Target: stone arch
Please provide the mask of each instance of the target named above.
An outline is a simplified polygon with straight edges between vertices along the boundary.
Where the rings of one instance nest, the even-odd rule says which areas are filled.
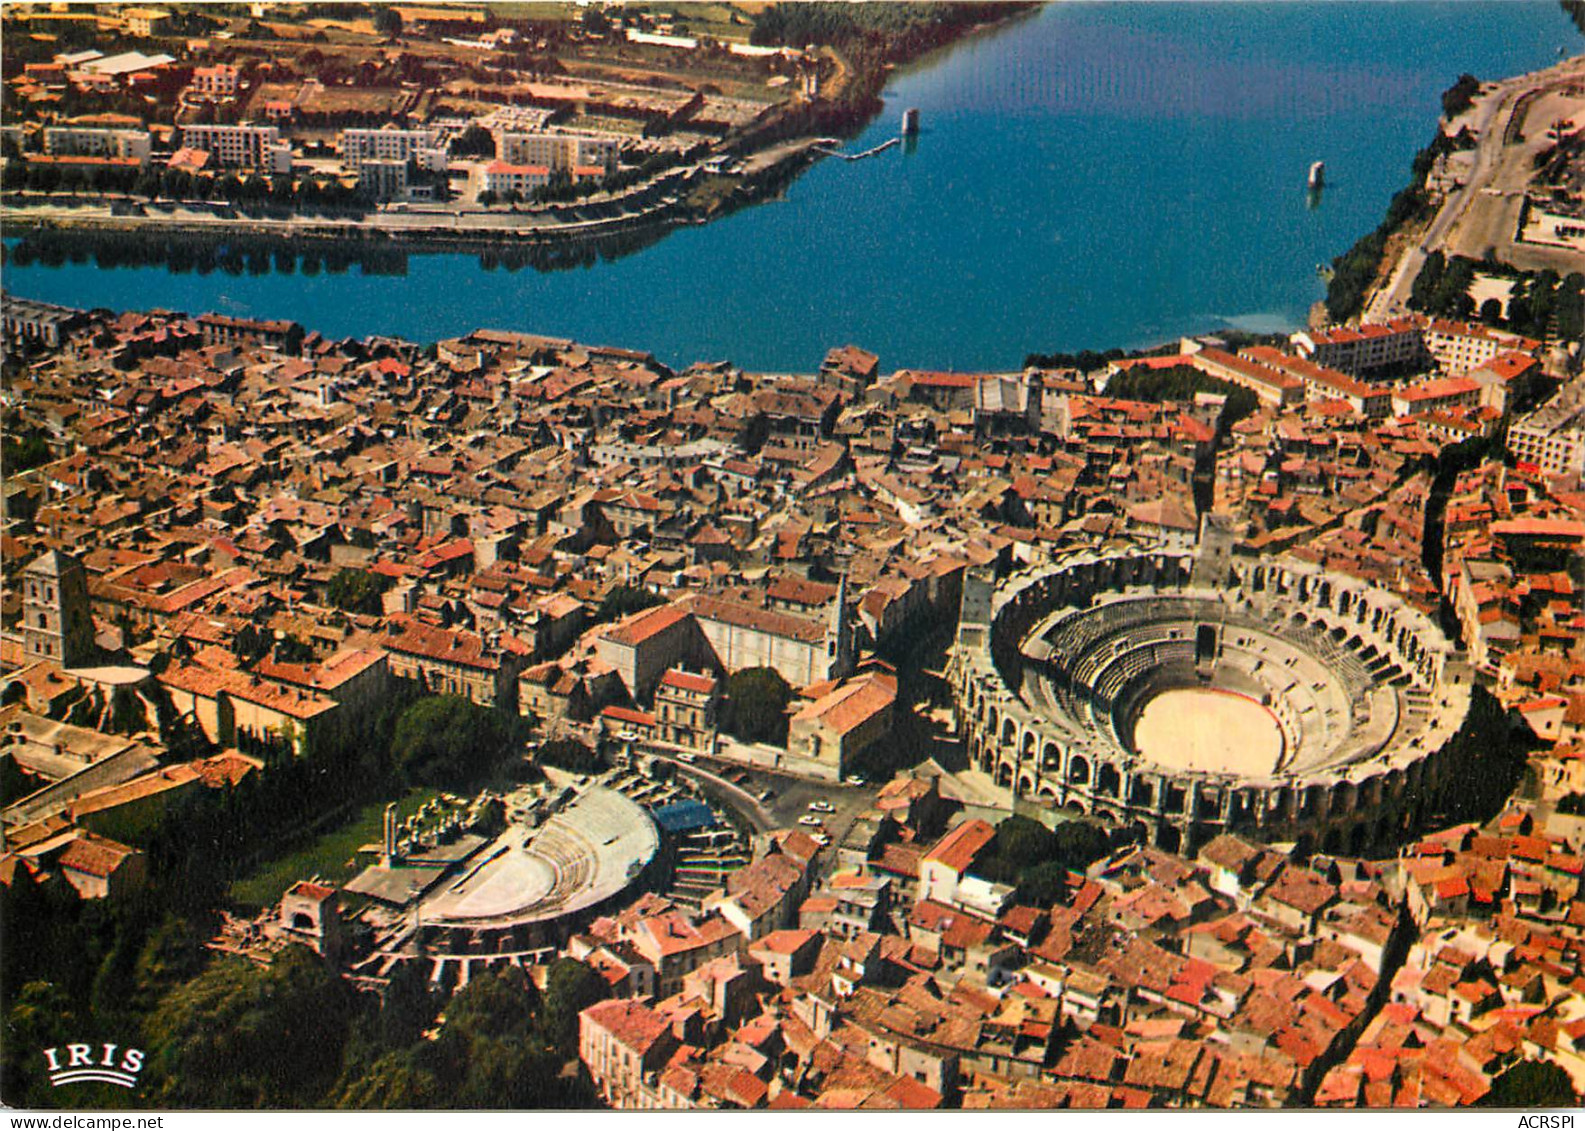
[[[1020,760],[1034,760],[1037,743],[1037,734],[1032,730],[1024,731],[1020,753]]]
[[[1121,776],[1115,765],[1106,762],[1100,764],[1096,777],[1096,792],[1103,796],[1115,798],[1121,794]]]
[[[1006,788],[1011,786],[1013,770],[1011,766],[1004,762],[999,764],[996,773],[996,784],[1000,787]]]
[[[1000,739],[1002,745],[1008,747],[1015,747],[1017,740],[1017,728],[1013,719],[1009,717],[1003,720]]]
[[[1356,798],[1353,784],[1346,782],[1338,782],[1331,789],[1329,799],[1329,812],[1336,814],[1348,813],[1353,810]]]
[[[1061,749],[1054,743],[1048,741],[1042,749],[1041,764],[1041,770],[1060,770],[1061,762]]]
[[[1157,847],[1164,851],[1171,853],[1177,853],[1182,847],[1182,833],[1177,827],[1164,823],[1158,826],[1156,841]]]
[[[1319,816],[1325,813],[1327,808],[1327,795],[1324,787],[1317,785],[1311,785],[1303,789],[1300,815],[1307,818]]]
[[[1322,850],[1329,855],[1336,855],[1341,853],[1344,841],[1340,829],[1335,827],[1327,831],[1322,841]]]
[[[1030,794],[1034,791],[1034,776],[1026,771],[1018,776],[1015,792],[1015,796],[1026,796]]]
[[[1039,786],[1038,794],[1042,797],[1055,799],[1057,795],[1057,791],[1055,786],[1049,782],[1044,782]]]
[[[1066,774],[1066,779],[1069,784],[1082,786],[1089,785],[1091,772],[1089,761],[1081,755],[1076,755],[1070,758]]]
[[[1128,794],[1128,803],[1135,806],[1148,807],[1153,806],[1155,798],[1155,782],[1145,777],[1137,775],[1131,779]]]

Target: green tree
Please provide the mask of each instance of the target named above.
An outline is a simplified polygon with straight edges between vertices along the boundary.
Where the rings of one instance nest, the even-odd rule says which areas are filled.
[[[539,1020],[540,1030],[547,1042],[566,1056],[576,1055],[578,1032],[578,1017],[582,1010],[607,996],[606,983],[592,968],[575,959],[563,957],[549,967]]]
[[[264,968],[240,957],[224,956],[198,977],[167,994],[146,1024],[152,1090],[149,1097],[159,1106],[211,1108],[309,1108],[323,1101],[334,1078],[355,1004],[348,986],[307,949],[295,946],[282,950]]]
[[[1481,1106],[1523,1108],[1559,1108],[1576,1106],[1579,1102],[1568,1073],[1556,1064],[1523,1059],[1493,1080],[1491,1090],[1480,1101]]]
[[[395,37],[400,35],[403,29],[403,21],[401,15],[393,8],[382,4],[375,7],[373,18],[373,24],[376,31],[382,35],[389,37]]]
[[[387,581],[383,576],[367,570],[343,568],[333,575],[327,587],[327,598],[332,605],[349,612],[377,615],[382,611],[381,597],[387,587]]]
[[[169,915],[145,937],[133,973],[133,987],[129,1005],[137,1013],[148,1013],[156,1007],[161,999],[175,987],[195,979],[203,969],[210,955],[201,942],[205,934],[201,925],[192,920],[174,915]]]
[[[528,723],[524,718],[506,711],[481,707],[461,696],[443,695],[422,698],[403,711],[397,721],[392,744],[393,759],[403,778],[410,783],[449,784],[468,780],[484,771],[514,747],[520,747],[527,738]]]
[[[351,1079],[339,1090],[333,1105],[344,1110],[397,1110],[430,1109],[445,1106],[445,1095],[435,1074],[419,1064],[412,1050],[403,1049],[383,1054],[367,1071]]]
[[[594,619],[598,623],[617,620],[639,611],[665,603],[665,598],[654,592],[641,586],[618,584],[607,592],[596,611]]]
[[[786,709],[792,695],[792,689],[774,668],[751,668],[734,673],[727,679],[727,697],[722,714],[721,728],[747,742],[785,743],[788,723]]]
[[[1410,307],[1419,310],[1428,310],[1440,284],[1446,265],[1446,260],[1442,251],[1438,250],[1428,254],[1411,288]]]
[[[8,475],[22,472],[49,462],[51,453],[48,443],[41,437],[32,433],[22,436],[5,436],[0,454],[0,466]]]
[[[1441,100],[1444,116],[1449,119],[1455,118],[1469,108],[1475,95],[1480,89],[1480,80],[1471,74],[1461,74],[1453,86],[1443,93]]]
[[[997,824],[995,838],[982,858],[976,862],[974,871],[986,879],[1016,885],[1018,901],[1034,906],[1048,906],[1055,902],[1065,889],[1068,872],[1082,870],[1108,850],[1109,840],[1103,829],[1086,821],[1068,820],[1049,830],[1042,822],[1014,814]]]
[[[537,763],[581,774],[594,773],[603,768],[603,763],[595,751],[583,742],[573,738],[547,740],[539,749],[536,756]]]

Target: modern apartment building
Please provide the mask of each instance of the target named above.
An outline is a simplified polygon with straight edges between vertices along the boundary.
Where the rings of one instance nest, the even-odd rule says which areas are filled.
[[[1516,461],[1536,465],[1544,474],[1568,477],[1573,484],[1585,484],[1585,397],[1580,389],[1565,389],[1532,413],[1512,422],[1506,445]]]
[[[497,158],[509,164],[535,166],[545,166],[554,171],[597,167],[608,173],[615,169],[621,145],[620,139],[595,135],[563,133],[503,131],[497,134]]]
[[[150,160],[151,144],[148,131],[73,127],[48,127],[43,132],[43,145],[45,153],[52,156],[88,156],[92,157],[133,158],[144,164]]]
[[[278,127],[245,125],[192,125],[181,127],[181,146],[206,151],[219,166],[245,168],[277,173],[290,172],[292,161],[291,147],[281,141]]]
[[[421,170],[444,171],[447,165],[447,155],[437,131],[426,129],[347,129],[340,134],[339,145],[343,170],[356,171],[367,161],[414,161]]]

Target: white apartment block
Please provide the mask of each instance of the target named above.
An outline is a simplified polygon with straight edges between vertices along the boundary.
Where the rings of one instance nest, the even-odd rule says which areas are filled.
[[[1302,331],[1291,335],[1290,342],[1299,356],[1317,364],[1354,376],[1368,369],[1423,360],[1425,355],[1422,324],[1417,320],[1403,319],[1384,324],[1363,324],[1357,327],[1339,327],[1318,331]]]
[[[608,173],[615,169],[622,141],[617,138],[586,134],[501,131],[496,138],[498,159],[509,164],[547,167],[552,170],[564,170],[600,168]]]
[[[1422,317],[1407,317],[1384,324],[1363,323],[1356,326],[1340,326],[1318,331],[1302,331],[1291,335],[1290,341],[1301,358],[1353,375],[1379,367],[1398,364],[1434,362],[1446,376],[1459,377],[1509,351],[1533,354],[1540,346],[1539,342],[1477,324],[1442,320],[1429,321]]]
[[[415,161],[421,170],[444,172],[447,166],[447,154],[441,144],[438,131],[426,129],[349,129],[342,132],[338,142],[343,170],[357,171],[365,161]]]
[[[485,168],[482,177],[482,191],[494,193],[498,198],[512,191],[525,198],[534,189],[548,185],[551,171],[549,167],[542,165],[517,165],[498,160]]]
[[[203,150],[209,153],[217,164],[224,167],[250,168],[273,173],[287,173],[291,171],[292,156],[290,146],[281,141],[278,127],[239,125],[194,125],[181,127],[181,143],[183,147]]]
[[[235,95],[239,88],[239,73],[236,67],[225,64],[219,64],[212,66],[195,68],[189,88],[194,93],[213,96]]]
[[[1452,376],[1460,376],[1487,363],[1500,354],[1511,351],[1532,353],[1540,347],[1539,342],[1516,335],[1493,330],[1484,326],[1438,320],[1431,323],[1424,332],[1425,347],[1444,372]]]
[[[145,164],[149,161],[151,150],[150,138],[147,131],[67,127],[49,127],[44,130],[44,152],[52,156],[81,156],[123,158],[134,158]]]
[[[1512,422],[1506,444],[1516,461],[1536,465],[1545,475],[1566,477],[1571,485],[1585,485],[1585,394],[1585,390],[1565,388],[1555,397],[1528,415]]]

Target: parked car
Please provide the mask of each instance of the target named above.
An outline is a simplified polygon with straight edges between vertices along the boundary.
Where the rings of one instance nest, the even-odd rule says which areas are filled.
[[[835,807],[827,801],[822,799],[809,802],[807,807],[810,812],[829,814],[835,812]]]
[[[831,845],[831,837],[824,832],[813,832],[811,837],[816,843],[823,847]]]
[[[810,814],[806,814],[798,818],[798,823],[805,826],[818,827],[822,826],[823,822],[820,818]]]

